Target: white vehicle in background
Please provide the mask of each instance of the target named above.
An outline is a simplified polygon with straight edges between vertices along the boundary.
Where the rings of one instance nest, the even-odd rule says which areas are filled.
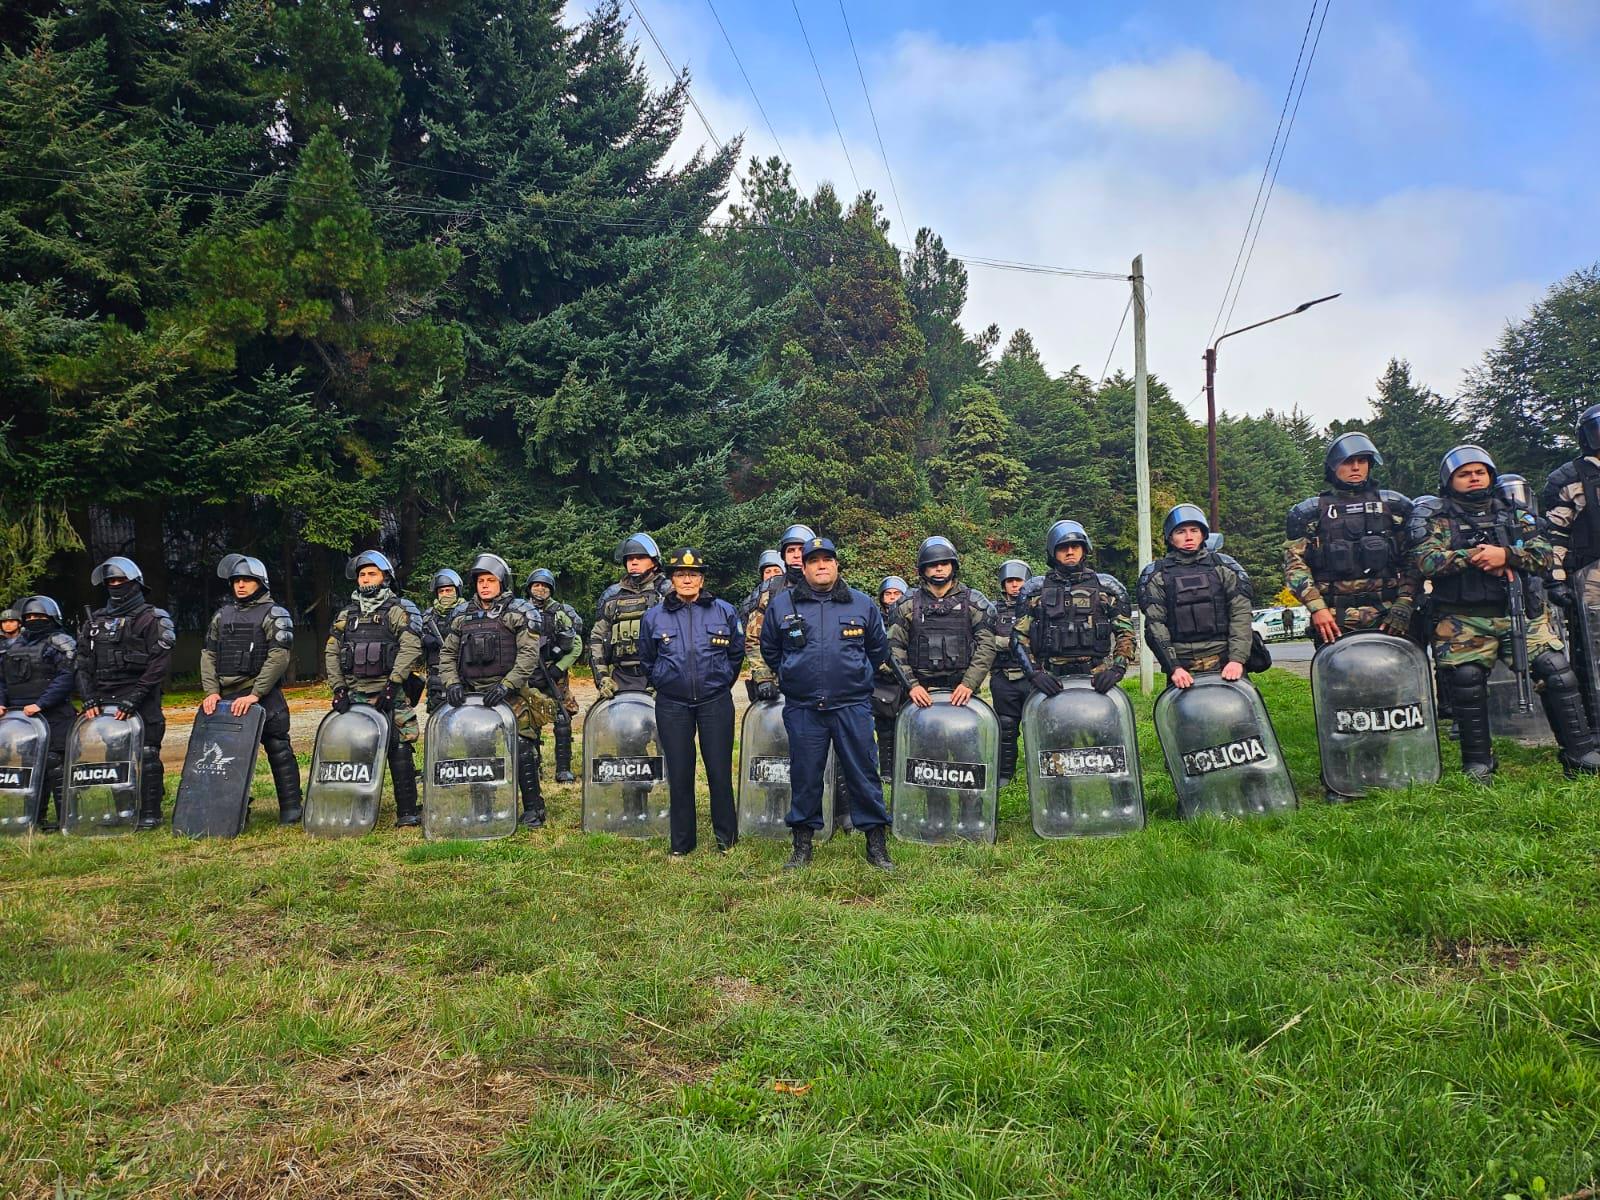
[[[1258,608],[1252,613],[1252,625],[1255,632],[1260,634],[1265,641],[1270,642],[1307,638],[1310,634],[1310,618],[1308,610],[1302,606]]]

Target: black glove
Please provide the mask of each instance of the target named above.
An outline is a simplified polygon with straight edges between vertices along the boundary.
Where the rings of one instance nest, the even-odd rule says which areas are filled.
[[[1547,586],[1546,593],[1549,600],[1554,604],[1569,611],[1573,608],[1575,599],[1569,580],[1562,581],[1551,581]]]
[[[332,703],[333,710],[342,714],[350,711],[352,704],[348,691],[344,689],[340,689],[333,692]]]
[[[768,680],[756,684],[756,699],[761,702],[776,702],[780,697],[779,690],[775,682]]]
[[[1092,679],[1092,686],[1098,693],[1103,695],[1108,693],[1119,684],[1126,674],[1126,668],[1120,665],[1113,665],[1094,675]]]
[[[505,703],[511,694],[502,682],[492,686],[483,693],[483,702],[486,707],[493,707]]]
[[[1047,671],[1043,670],[1035,670],[1030,678],[1034,688],[1047,697],[1052,697],[1059,694],[1063,691],[1063,686],[1057,678]]]
[[[459,707],[464,705],[466,694],[464,685],[458,683],[447,686],[445,693],[446,702],[453,707]]]
[[[396,688],[392,682],[385,686],[384,690],[374,698],[373,705],[378,711],[388,714],[392,712]]]

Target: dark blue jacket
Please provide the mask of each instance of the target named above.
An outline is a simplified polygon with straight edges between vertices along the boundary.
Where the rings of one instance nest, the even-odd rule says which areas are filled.
[[[804,583],[782,590],[771,597],[762,628],[760,650],[765,663],[777,675],[778,685],[787,702],[810,708],[829,709],[867,702],[871,697],[876,669],[890,660],[888,641],[877,601],[839,581],[831,591],[819,595]],[[804,629],[804,638],[797,637],[797,629]]]
[[[703,591],[695,603],[686,605],[673,594],[647,611],[641,620],[639,647],[641,665],[658,697],[691,705],[718,698],[731,689],[741,669],[745,651],[744,630],[732,605]]]
[[[48,679],[36,701],[26,701],[10,695],[6,686],[3,659],[4,651],[0,651],[0,707],[22,709],[28,703],[37,703],[43,711],[57,710],[66,705],[71,712],[69,702],[75,682],[75,643],[72,637],[57,628],[46,632],[29,631],[25,627],[12,644],[23,655],[39,655],[42,659],[40,680]]]

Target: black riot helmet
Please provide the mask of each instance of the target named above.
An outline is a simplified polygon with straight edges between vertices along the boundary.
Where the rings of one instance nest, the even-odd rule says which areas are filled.
[[[270,587],[267,569],[261,559],[235,553],[226,555],[219,561],[216,573],[219,579],[231,581],[237,578],[249,578],[257,581],[264,592]]]
[[[29,618],[41,619],[59,626],[62,620],[62,612],[56,601],[51,597],[42,595],[34,595],[26,598],[20,605],[20,616],[25,625],[29,623]]]
[[[959,573],[960,561],[959,553],[948,539],[940,535],[934,535],[925,539],[919,547],[917,565],[919,575],[924,573],[929,566],[941,562],[950,562],[953,567],[952,578]]]
[[[1168,511],[1163,523],[1163,540],[1168,542],[1177,527],[1184,524],[1197,524],[1208,538],[1211,532],[1208,519],[1200,507],[1191,503],[1180,503]]]
[[[376,550],[366,550],[348,560],[345,573],[348,580],[356,580],[360,569],[365,566],[376,566],[383,574],[385,582],[392,585],[395,574],[393,564],[387,556]]]
[[[12,606],[0,611],[0,625],[7,623],[20,623],[22,619],[22,615],[18,607]]]
[[[98,565],[91,574],[91,583],[96,586],[103,584],[110,587],[113,581],[124,580],[143,586],[144,581],[142,571],[133,560],[124,556],[113,556]]]
[[[1587,455],[1600,454],[1600,403],[1588,406],[1579,417],[1577,429],[1580,446]]]
[[[1530,485],[1523,475],[1515,473],[1508,473],[1497,476],[1494,485],[1494,491],[1511,504],[1533,515],[1538,515],[1536,498]]]
[[[635,556],[646,556],[659,566],[661,554],[658,544],[650,535],[641,532],[632,534],[619,543],[613,555],[614,562],[620,565],[625,563],[627,558]]]
[[[1032,577],[1031,567],[1025,561],[1018,559],[1009,559],[1001,564],[998,573],[998,580],[999,588],[1003,592],[1006,583],[1010,580],[1015,579],[1025,582]]]
[[[537,568],[528,575],[524,584],[524,593],[529,594],[534,584],[542,584],[549,588],[553,595],[556,587],[556,578],[552,572],[545,568]]]
[[[767,568],[772,567],[783,569],[785,564],[779,551],[775,549],[764,549],[758,561],[758,573],[764,573]]]
[[[1440,469],[1440,486],[1441,494],[1450,494],[1453,490],[1450,481],[1454,473],[1462,467],[1470,463],[1481,463],[1487,466],[1490,473],[1492,488],[1498,475],[1497,469],[1491,455],[1481,447],[1473,444],[1468,444],[1454,447],[1442,457]]]
[[[780,539],[778,549],[781,561],[782,553],[789,545],[802,545],[815,539],[817,535],[810,527],[803,524],[794,524],[787,528]]]
[[[461,576],[454,570],[449,568],[443,568],[434,574],[431,581],[431,594],[436,598],[442,588],[448,586],[455,588],[459,597],[464,591],[464,583]]]
[[[1336,485],[1340,482],[1335,474],[1336,468],[1352,458],[1364,455],[1370,459],[1373,467],[1382,466],[1384,460],[1369,436],[1361,431],[1350,431],[1336,437],[1327,447],[1324,460],[1324,475],[1327,482]]]
[[[1053,524],[1047,532],[1045,540],[1045,555],[1048,563],[1054,566],[1056,553],[1061,546],[1075,543],[1084,545],[1086,556],[1093,552],[1092,541],[1081,523],[1073,520],[1060,520]]]
[[[501,586],[501,594],[509,594],[512,584],[512,573],[506,561],[499,556],[491,553],[482,553],[476,557],[465,576],[475,593],[477,576],[489,573],[497,578]]]

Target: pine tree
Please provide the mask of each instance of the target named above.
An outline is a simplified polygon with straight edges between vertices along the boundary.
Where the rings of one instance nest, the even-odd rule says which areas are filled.
[[[1004,517],[1020,502],[1027,479],[1025,468],[1008,452],[1009,424],[991,390],[969,383],[957,393],[944,456],[930,467],[933,484],[947,497],[967,495],[969,503],[978,501],[985,516]]]
[[[1377,394],[1368,400],[1373,414],[1370,419],[1334,423],[1329,430],[1329,438],[1358,429],[1368,433],[1384,458],[1384,466],[1374,473],[1381,485],[1411,497],[1432,494],[1437,491],[1439,462],[1445,453],[1468,436],[1456,404],[1412,379],[1410,364],[1402,359],[1391,359],[1377,382]],[[1320,489],[1321,460],[1316,465]]]

